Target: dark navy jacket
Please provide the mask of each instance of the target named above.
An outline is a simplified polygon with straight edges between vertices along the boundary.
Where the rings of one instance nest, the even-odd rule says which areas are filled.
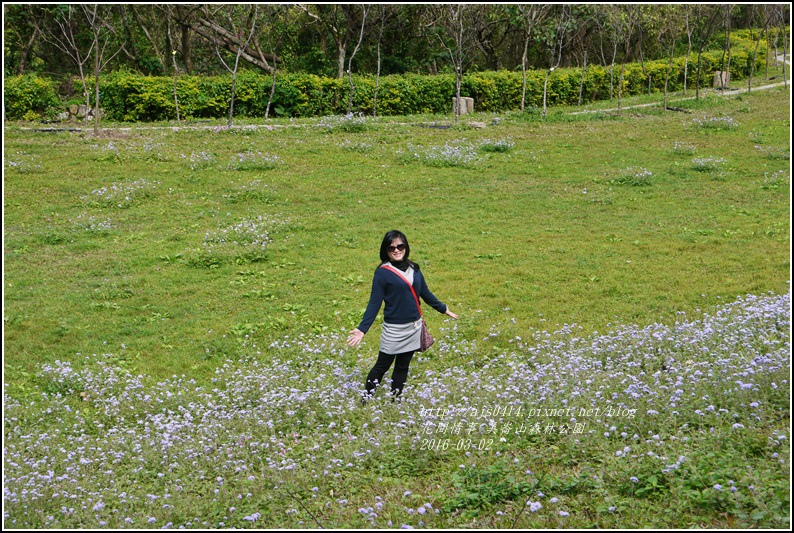
[[[386,302],[384,313],[384,321],[388,323],[403,324],[417,321],[421,317],[412,293],[407,283],[400,275],[385,268],[378,268],[374,276],[372,285],[371,296],[362,320],[357,329],[366,333],[372,325],[383,302]],[[427,285],[420,270],[414,270],[413,288],[417,295],[429,305],[441,313],[446,313],[448,307],[441,302],[432,294]]]

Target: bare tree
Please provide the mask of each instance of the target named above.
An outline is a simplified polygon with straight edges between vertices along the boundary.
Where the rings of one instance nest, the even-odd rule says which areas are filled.
[[[691,23],[691,17],[693,12],[693,8],[692,4],[684,4],[683,9],[685,29],[687,37],[687,52],[685,57],[683,77],[683,93],[686,94],[688,77],[688,65],[692,47],[692,41],[693,33],[695,29],[695,25]]]
[[[585,6],[579,13],[576,19],[575,33],[577,34],[575,39],[582,51],[582,70],[580,79],[580,83],[578,99],[578,105],[582,105],[583,99],[584,87],[588,63],[588,50],[590,43],[590,35],[593,28],[592,23],[596,17],[596,13]]]
[[[213,43],[218,57],[226,70],[232,74],[232,78],[228,124],[232,128],[235,99],[235,91],[240,59],[244,52],[250,45],[255,33],[258,20],[258,4],[249,5],[246,9],[234,4],[221,7],[219,11],[223,11],[228,27],[226,28],[215,26],[224,31],[216,33]],[[218,34],[229,36],[228,42],[235,43],[236,47],[233,66],[229,65],[221,52],[217,37]],[[205,5],[204,9],[208,19],[214,18]]]
[[[757,55],[761,40],[762,35],[768,31],[768,27],[772,20],[775,12],[770,8],[772,7],[765,4],[762,7],[762,17],[763,29],[759,31],[758,38],[754,51],[750,70],[750,74],[748,78],[748,92],[751,91],[751,86]],[[755,6],[750,5],[747,9],[751,9]],[[752,27],[751,29],[751,36],[752,34]]]
[[[638,22],[639,6],[635,5],[629,5],[625,7],[625,12],[620,19],[620,23],[625,32],[625,49],[622,61],[618,84],[618,114],[621,110],[622,100],[622,91],[624,78],[625,66],[628,60],[629,56],[631,39],[633,31]]]
[[[114,53],[108,55],[108,47],[113,39],[114,30],[105,19],[105,11],[110,6],[99,4],[81,5],[93,39],[92,47],[94,60],[94,78],[95,94],[93,116],[94,114],[94,136],[98,135],[100,118],[100,73],[107,65],[122,49],[123,45],[119,46]]]
[[[680,5],[669,5],[667,6],[660,6],[663,23],[663,31],[661,35],[662,41],[666,40],[669,46],[669,62],[665,77],[663,105],[664,110],[668,109],[667,105],[668,87],[669,81],[672,71],[675,49],[678,36],[682,29],[680,16],[682,10],[686,10],[686,6]],[[684,17],[685,22],[687,17]]]
[[[377,100],[380,83],[381,61],[381,47],[383,36],[384,28],[390,16],[393,12],[389,6],[383,4],[379,4],[379,20],[378,29],[379,27],[377,46],[377,62],[376,83],[373,96],[373,117],[377,117]]]
[[[270,49],[273,58],[278,58],[278,50],[282,43],[286,35],[289,24],[289,18],[291,10],[289,5],[273,5],[267,7],[268,16],[267,25],[269,30],[266,34],[266,40]],[[274,62],[272,73],[272,80],[271,89],[265,113],[265,119],[269,119],[269,113],[274,97],[277,80],[277,69],[280,65]],[[279,26],[278,19],[280,13],[283,14],[283,20]]]
[[[558,22],[552,43],[552,55],[549,68],[547,69],[544,82],[543,97],[543,106],[542,117],[545,118],[547,113],[547,88],[548,82],[551,72],[555,70],[561,64],[562,53],[564,42],[567,12],[566,10],[567,6],[563,4],[561,9],[559,22]],[[558,58],[555,60],[555,54]]]
[[[56,30],[48,33],[39,25],[40,21],[34,21],[37,29],[43,36],[45,40],[49,42],[69,57],[74,63],[78,70],[85,100],[86,109],[90,109],[90,95],[88,87],[86,68],[94,50],[95,43],[92,39],[89,45],[85,45],[79,37],[80,26],[83,14],[82,10],[78,11],[78,7],[74,5],[65,5],[56,11],[54,19]]]
[[[355,89],[352,76],[352,62],[361,45],[363,39],[367,16],[369,8],[366,4],[361,4],[362,12],[361,28],[358,41],[354,49],[349,58],[347,71],[350,87],[348,102],[347,112],[349,115],[352,111],[352,106]]]
[[[612,36],[612,57],[609,63],[610,81],[610,89],[609,93],[610,103],[614,98],[614,72],[621,32],[621,27],[618,8],[612,5],[596,6],[596,15],[595,19],[599,29],[600,45],[602,60],[605,67],[608,65],[604,52],[603,43],[603,34],[611,30]]]
[[[466,53],[463,47],[468,45],[465,29],[466,25],[465,20],[468,8],[468,4],[446,4],[442,5],[432,6],[429,12],[430,20],[426,23],[426,27],[430,28],[449,57],[452,66],[455,73],[456,89],[456,96],[454,108],[456,125],[459,121],[461,101],[460,91]]]
[[[720,77],[720,87],[721,91],[725,91],[725,85],[726,79],[730,77],[731,49],[730,36],[731,38],[731,31],[732,13],[734,5],[728,3],[725,7],[726,12],[724,19],[724,23],[726,27],[726,33],[727,33],[724,46],[721,66],[722,74]],[[726,52],[727,54],[727,68],[725,62]]]
[[[172,54],[172,58],[174,69],[174,79],[173,90],[175,103],[176,117],[178,123],[180,120],[180,116],[178,100],[177,82],[178,80],[178,69],[176,61],[176,57],[177,51],[173,49]]]
[[[698,13],[699,23],[697,30],[699,44],[698,48],[697,63],[698,64],[696,80],[696,99],[699,99],[699,95],[701,71],[701,59],[703,47],[711,34],[722,10],[719,6],[711,8],[711,14],[708,10],[709,6],[702,6],[706,9]]]
[[[549,13],[552,7],[550,4],[519,4],[518,6],[523,34],[522,74],[522,96],[520,110],[523,112],[525,108],[527,84],[527,70],[528,50],[532,37],[533,30],[537,25],[542,23]]]
[[[780,31],[783,37],[783,50],[782,73],[785,87],[788,84],[786,67],[788,59],[788,45],[789,39],[786,25],[788,21],[789,17],[786,16],[786,6],[776,6],[775,10],[777,14],[777,21],[780,27]]]

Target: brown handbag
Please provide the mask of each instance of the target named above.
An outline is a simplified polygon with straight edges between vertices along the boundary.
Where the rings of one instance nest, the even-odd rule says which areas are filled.
[[[422,322],[422,329],[420,339],[420,345],[419,352],[423,352],[430,348],[434,344],[435,340],[430,333],[424,320],[420,303],[416,293],[413,287],[399,271],[389,265],[384,265],[380,268],[385,268],[397,274],[400,279],[401,279],[409,286],[418,308]]]

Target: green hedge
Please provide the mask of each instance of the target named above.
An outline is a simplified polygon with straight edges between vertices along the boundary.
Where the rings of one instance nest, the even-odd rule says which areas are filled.
[[[101,105],[107,118],[122,122],[167,120],[176,118],[173,78],[144,76],[126,71],[117,71],[101,77]],[[345,114],[347,110],[349,81],[306,74],[286,74],[278,75],[271,116],[309,117]],[[379,115],[402,115],[450,112],[455,89],[454,74],[426,75],[405,74],[381,77],[377,103]],[[221,118],[227,116],[231,89],[231,77],[227,75],[206,77],[184,75],[177,79],[177,91],[181,118]],[[514,71],[468,73],[462,80],[461,95],[474,98],[476,111],[499,112],[519,109],[521,100],[522,74]],[[30,111],[41,113],[58,106],[53,83],[34,76],[6,78],[5,92],[6,110],[8,119],[21,119]],[[239,73],[236,86],[235,117],[264,117],[271,86],[271,76],[244,70]],[[625,65],[622,92],[624,96],[647,93],[663,91],[669,61],[657,60]],[[549,76],[547,105],[578,104],[582,68],[560,68]],[[583,91],[583,101],[603,100],[610,97],[610,68],[594,65],[586,68]],[[731,80],[740,80],[748,77],[755,43],[740,33],[732,36]],[[357,112],[372,114],[376,79],[372,76],[353,76],[356,89],[353,107]],[[527,72],[527,107],[538,107],[542,105],[545,70]],[[701,88],[710,87],[714,71],[722,69],[722,50],[703,53],[701,60]],[[684,57],[674,59],[668,91],[680,91],[683,87]],[[697,73],[697,56],[692,53],[688,65],[688,87],[694,87]],[[754,70],[761,72],[765,66],[766,43],[762,41]],[[614,93],[616,97],[621,64],[614,67]]]
[[[54,116],[63,106],[55,90],[56,84],[49,79],[40,77],[34,74],[6,77],[4,87],[4,105],[6,118],[12,120],[32,120]]]

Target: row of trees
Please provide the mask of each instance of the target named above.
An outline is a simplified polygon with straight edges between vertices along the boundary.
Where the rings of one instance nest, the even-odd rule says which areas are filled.
[[[112,68],[123,66],[146,75],[171,75],[175,70],[189,74],[217,74],[225,70],[217,52],[269,73],[275,68],[342,78],[349,69],[365,74],[434,73],[455,69],[487,70],[581,66],[596,60],[602,64],[664,58],[673,44],[681,51],[707,39],[716,31],[742,28],[773,31],[773,43],[779,26],[789,23],[790,4],[680,4],[670,5],[612,4],[230,4],[4,4],[4,9],[4,52],[6,75],[34,72],[60,76],[77,73],[89,54],[105,52]],[[90,49],[98,30],[103,37],[104,50]]]
[[[231,120],[234,102],[234,80],[241,65],[271,74],[275,88],[277,71],[303,72],[349,78],[351,104],[355,90],[352,72],[365,74],[424,73],[450,72],[456,74],[459,97],[460,78],[466,71],[545,69],[548,75],[555,67],[605,65],[620,78],[624,63],[684,54],[688,57],[714,45],[714,36],[742,28],[751,30],[758,43],[765,37],[772,47],[785,46],[784,31],[790,16],[790,4],[673,4],[669,5],[613,4],[147,4],[4,4],[4,52],[6,75],[34,72],[59,77],[79,76],[83,83],[85,99],[89,102],[87,76],[93,74],[97,80],[103,70],[125,68],[144,74],[175,76],[182,74],[217,74],[226,71],[232,74]],[[723,40],[727,61],[730,66],[730,38]],[[619,98],[622,85],[615,80]]]

